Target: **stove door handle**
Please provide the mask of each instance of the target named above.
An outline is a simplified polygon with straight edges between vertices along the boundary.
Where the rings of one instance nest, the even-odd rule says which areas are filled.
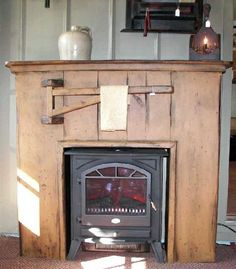
[[[156,213],[158,209],[158,208],[153,201],[151,197],[151,195],[149,195],[150,203],[152,208]]]

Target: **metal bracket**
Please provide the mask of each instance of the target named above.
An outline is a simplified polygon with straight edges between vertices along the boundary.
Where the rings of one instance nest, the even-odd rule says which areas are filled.
[[[87,107],[93,105],[100,103],[100,88],[78,88],[68,89],[64,88],[64,79],[49,79],[42,81],[41,86],[47,88],[47,115],[42,116],[41,120],[42,124],[62,124],[64,121],[63,115],[67,113]],[[169,85],[155,85],[151,86],[139,87],[129,86],[129,94],[133,94],[136,99],[140,105],[143,105],[135,94],[146,94],[169,93],[169,94],[173,93],[173,86]],[[64,106],[63,101],[65,96],[90,96],[84,100],[81,100],[72,104],[68,106]]]
[[[71,112],[75,110],[81,109],[91,105],[98,104],[100,101],[100,96],[98,95],[92,96],[88,99],[90,100],[83,101],[85,100],[79,101],[77,102],[72,105],[68,106],[64,106],[63,103],[63,97],[65,96],[72,95],[80,95],[82,94],[78,94],[78,90],[75,92],[63,88],[65,82],[61,79],[48,79],[50,80],[46,80],[41,83],[42,87],[46,87],[47,91],[47,114],[42,116],[41,119],[41,123],[44,124],[62,124],[64,123],[64,119],[62,115]],[[55,88],[62,88],[59,90],[55,90]]]

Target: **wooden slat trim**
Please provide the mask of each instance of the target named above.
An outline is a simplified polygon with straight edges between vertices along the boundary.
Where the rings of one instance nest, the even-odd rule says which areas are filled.
[[[53,96],[72,96],[89,95],[99,95],[100,93],[100,89],[98,88],[76,88],[68,89],[62,88],[58,88],[53,90]]]
[[[57,166],[58,186],[58,190],[59,210],[58,220],[59,224],[59,234],[60,232],[59,240],[60,240],[59,244],[60,258],[64,260],[66,259],[67,250],[66,249],[66,222],[65,193],[65,186],[64,182],[65,178],[64,167],[64,160],[63,162],[64,154],[64,149],[61,143],[58,143],[57,152]]]
[[[56,116],[61,115],[66,113],[71,112],[75,110],[81,109],[89,106],[92,105],[96,104],[100,102],[100,97],[98,96],[92,96],[94,97],[90,97],[90,99],[86,101],[81,101],[76,103],[72,105],[67,107],[63,107],[55,109],[53,109],[52,114],[52,116]]]
[[[53,99],[52,90],[52,86],[48,86],[47,89],[47,116],[51,117],[52,116],[53,104]]]
[[[175,148],[177,143],[176,141],[172,141],[160,140],[159,141],[155,140],[143,141],[145,140],[128,140],[124,141],[116,140],[98,140],[100,141],[92,140],[88,140],[84,141],[80,140],[62,140],[57,142],[63,145],[64,148],[73,147],[134,147],[138,148],[142,147],[147,148]]]
[[[147,70],[166,71],[164,70],[171,71],[202,72],[225,72],[227,68],[232,67],[232,62],[226,61],[184,61],[168,60],[164,61],[150,60],[109,60],[71,61],[61,61],[12,61],[5,64],[6,67],[10,68],[11,72],[15,73],[20,72],[30,72],[34,71],[38,72],[45,71],[56,71],[61,70],[65,71],[74,70],[72,71],[81,70],[94,70],[98,71],[103,70],[140,70],[142,71]]]
[[[170,148],[170,154],[169,175],[169,187],[168,194],[169,192],[169,197],[168,206],[169,204],[168,213],[168,229],[167,248],[167,260],[169,263],[173,263],[177,260],[176,249],[176,239],[175,241],[176,233],[176,227],[175,229],[176,221],[176,165],[177,145],[175,144],[174,146]]]
[[[53,96],[71,96],[90,95],[99,95],[100,93],[100,88],[77,88],[69,89],[61,88],[57,88],[52,91]],[[134,87],[130,86],[128,92],[130,94],[137,94],[162,93],[173,93],[174,89],[173,86],[169,85],[152,85],[154,86],[150,86]]]

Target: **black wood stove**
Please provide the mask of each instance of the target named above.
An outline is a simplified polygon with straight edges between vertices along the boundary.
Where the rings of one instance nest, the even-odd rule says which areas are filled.
[[[163,236],[165,229],[165,212],[166,204],[165,200],[166,196],[163,192],[166,188],[166,180],[163,180],[163,170],[166,170],[168,154],[168,151],[164,149],[128,148],[73,148],[65,151],[65,162],[70,167],[66,173],[70,187],[68,203],[69,203],[70,246],[68,259],[74,259],[82,242],[87,242],[103,244],[127,244],[150,243],[158,261],[163,262],[165,258],[165,254],[162,246]]]

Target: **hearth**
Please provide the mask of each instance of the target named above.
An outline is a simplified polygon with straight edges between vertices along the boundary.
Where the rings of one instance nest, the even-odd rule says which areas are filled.
[[[67,201],[69,206],[67,206],[69,214],[68,223],[70,227],[69,241],[70,247],[68,259],[74,259],[82,242],[100,244],[113,245],[142,244],[150,243],[158,261],[163,262],[165,254],[162,246],[165,242],[165,228],[166,222],[165,218],[166,198],[166,174],[169,154],[167,149],[129,148],[70,148],[65,151],[66,175],[67,178],[66,183],[69,188]]]

